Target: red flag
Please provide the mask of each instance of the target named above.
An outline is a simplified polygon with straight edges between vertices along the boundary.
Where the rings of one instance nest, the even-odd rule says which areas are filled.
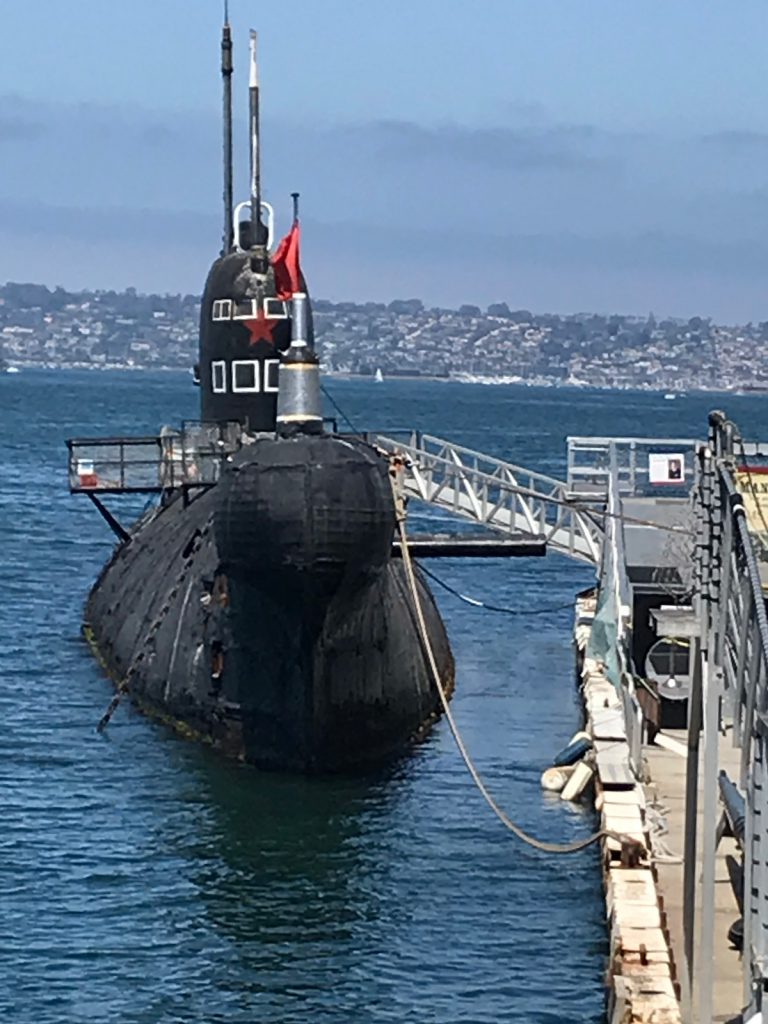
[[[299,262],[299,250],[300,234],[299,221],[295,220],[290,231],[280,242],[271,260],[274,270],[277,297],[281,299],[289,299],[296,292],[305,291],[304,281]]]

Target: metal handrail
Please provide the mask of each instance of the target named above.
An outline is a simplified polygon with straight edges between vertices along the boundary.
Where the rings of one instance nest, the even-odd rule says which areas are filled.
[[[502,532],[542,539],[552,547],[579,560],[594,564],[599,561],[603,534],[602,528],[590,511],[572,504],[566,485],[556,478],[493,458],[433,436],[413,432],[406,443],[381,434],[372,436],[369,440],[384,450],[402,455],[406,464],[404,485],[408,495]]]
[[[181,487],[188,488],[211,486],[218,479],[221,460],[236,451],[240,443],[240,428],[238,424],[214,424],[186,420],[181,431],[171,430],[154,436],[74,438],[67,440],[70,493],[109,494],[161,493]]]
[[[709,686],[704,692],[703,758],[705,803],[711,786],[716,787],[720,762],[718,735],[731,725],[733,744],[741,750],[740,790],[744,798],[744,833],[743,966],[744,1000],[749,1008],[745,1018],[760,1005],[768,977],[768,839],[764,828],[768,815],[768,731],[765,712],[768,701],[768,617],[758,561],[744,503],[736,478],[735,443],[742,447],[736,427],[721,412],[710,415],[710,443],[705,455],[712,466],[709,485],[700,489],[700,517],[703,529],[700,553],[703,617],[703,644],[707,653]],[[717,843],[711,816],[705,813],[702,858],[702,936],[714,921],[715,851]],[[706,1016],[711,1011],[711,981],[702,980],[700,1001]],[[761,454],[757,445],[744,445],[745,454]]]
[[[693,474],[693,461],[697,442],[689,438],[604,437],[569,436],[567,440],[567,482],[573,494],[589,494],[595,499],[607,496],[610,473],[610,460],[615,457],[619,483],[619,493],[629,496],[643,493],[642,488],[650,484],[650,470],[641,457],[671,449],[681,451],[685,459],[686,477]]]

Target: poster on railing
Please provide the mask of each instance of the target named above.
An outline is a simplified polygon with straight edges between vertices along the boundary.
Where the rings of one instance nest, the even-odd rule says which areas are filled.
[[[685,456],[681,453],[649,453],[648,460],[648,472],[650,485],[679,485],[685,481]]]

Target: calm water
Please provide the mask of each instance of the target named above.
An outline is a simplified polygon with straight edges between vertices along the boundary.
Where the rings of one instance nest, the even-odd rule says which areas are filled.
[[[557,860],[522,849],[486,812],[460,764],[444,722],[411,757],[374,779],[313,781],[268,775],[225,763],[122,707],[105,737],[93,730],[112,692],[79,637],[81,608],[88,588],[111,549],[110,533],[88,501],[66,493],[64,438],[78,434],[152,432],[162,423],[196,416],[197,397],[186,375],[29,372],[0,378],[0,529],[4,588],[0,611],[0,794],[0,1015],[4,1022],[400,1022],[601,1021],[605,948],[598,863],[593,852]],[[454,711],[478,763],[511,815],[540,837],[567,841],[593,828],[590,815],[544,797],[537,781],[550,756],[578,726],[567,610],[539,618],[515,619],[469,608],[438,590],[459,668]],[[355,423],[375,428],[413,426],[559,474],[568,432],[700,434],[713,399],[607,394],[408,382],[331,382],[330,389]],[[432,563],[431,567],[453,585],[494,603],[530,607],[560,605],[591,580],[585,569],[550,555],[544,560]],[[748,430],[760,426],[762,400],[729,399],[729,408]]]

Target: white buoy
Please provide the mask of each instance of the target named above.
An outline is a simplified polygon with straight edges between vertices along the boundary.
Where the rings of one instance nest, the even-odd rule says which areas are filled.
[[[544,790],[557,793],[561,792],[576,769],[575,765],[570,766],[554,767],[547,768],[542,774],[541,779],[541,785]]]
[[[587,731],[582,730],[575,733],[569,741],[568,746],[576,743],[580,741],[587,741],[592,742],[592,737]]]
[[[593,768],[586,761],[582,761],[577,764],[573,773],[568,780],[561,792],[561,799],[567,801],[576,801],[582,794],[591,780],[593,775]]]

